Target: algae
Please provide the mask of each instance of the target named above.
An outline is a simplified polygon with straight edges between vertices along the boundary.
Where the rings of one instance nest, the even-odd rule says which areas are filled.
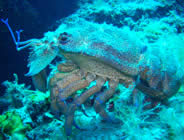
[[[2,133],[12,137],[22,139],[26,138],[26,134],[25,136],[26,131],[30,130],[32,129],[30,125],[28,124],[23,124],[21,117],[14,111],[9,111],[7,112],[2,115],[0,115],[0,128],[1,132],[0,137],[3,137]]]

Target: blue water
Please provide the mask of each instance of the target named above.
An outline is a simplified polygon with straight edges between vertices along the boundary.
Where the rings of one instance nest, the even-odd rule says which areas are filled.
[[[9,18],[9,23],[12,27],[14,31],[16,30],[23,29],[24,31],[21,37],[21,40],[26,40],[34,37],[39,38],[43,36],[43,33],[49,30],[54,30],[57,26],[56,21],[69,15],[76,11],[78,7],[77,0],[55,0],[51,1],[47,0],[33,1],[25,1],[21,2],[8,0],[9,1],[2,1],[2,5],[0,8],[0,18]],[[27,66],[27,61],[28,51],[25,51],[18,53],[15,49],[12,38],[7,36],[10,36],[8,29],[0,22],[1,27],[0,34],[1,42],[0,40],[1,45],[0,50],[0,61],[1,67],[0,78],[0,83],[8,79],[13,79],[12,73],[16,73],[19,75],[20,81],[24,82],[28,84],[32,84],[31,79],[29,78],[25,78],[24,75],[27,71],[26,64]],[[4,92],[4,87],[1,85],[0,92],[1,96]],[[17,66],[18,63],[22,65]]]

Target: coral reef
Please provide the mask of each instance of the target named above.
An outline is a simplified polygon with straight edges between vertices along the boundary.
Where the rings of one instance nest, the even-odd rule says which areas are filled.
[[[92,2],[86,0],[82,0],[81,3],[81,7],[76,13],[76,15],[79,15],[83,17],[88,20],[100,23],[104,23],[105,22],[108,24],[112,24],[116,26],[121,27],[127,26],[133,30],[137,31],[135,32],[140,32],[139,36],[141,35],[143,40],[145,41],[152,42],[157,40],[160,36],[161,35],[173,32],[174,33],[182,33],[183,31],[184,25],[183,16],[183,10],[181,2],[177,1],[169,0],[171,1],[159,0],[149,0],[145,1],[135,0],[124,1],[118,0],[96,0]]]
[[[92,108],[85,104],[86,112],[89,116],[88,117],[83,114],[81,110],[76,110],[76,122],[82,127],[87,129],[82,131],[75,128],[72,135],[69,139],[81,140],[88,139],[86,140],[97,139],[108,139],[108,138],[117,140],[124,139],[130,140],[135,139],[147,140],[148,138],[153,140],[160,139],[166,140],[171,139],[175,139],[180,140],[184,137],[183,132],[184,128],[183,117],[183,109],[184,91],[182,86],[178,93],[170,99],[165,103],[161,103],[150,109],[150,108],[145,107],[152,103],[150,102],[145,102],[145,94],[139,94],[139,101],[136,107],[131,102],[131,96],[132,88],[127,88],[122,85],[118,85],[115,96],[109,100],[107,104],[114,101],[114,109],[112,113],[115,113],[116,117],[122,120],[123,123],[119,124],[113,124],[109,125],[109,123],[101,121],[100,117]],[[27,91],[29,94],[24,96],[23,98],[28,104],[21,108],[16,108],[12,106],[11,111],[7,111],[3,113],[0,117],[1,138],[9,138],[34,140],[41,139],[51,139],[58,140],[62,138],[63,140],[67,139],[63,128],[64,124],[64,116],[60,116],[60,120],[55,119],[46,106],[42,106],[41,103],[46,104],[48,103],[48,95],[37,91],[33,91],[22,88],[22,90]],[[10,88],[15,86],[15,83],[11,82]],[[16,84],[17,89],[21,87],[21,84]],[[33,108],[30,112],[30,105]],[[16,121],[16,127],[14,126]],[[38,112],[35,114],[31,113]]]
[[[18,84],[18,76],[14,73],[15,81],[9,82],[11,81],[6,81],[2,84],[7,88],[5,95],[0,99],[7,99],[9,103],[8,110],[4,110],[4,112],[1,116],[2,122],[1,129],[4,130],[5,128],[3,127],[7,127],[6,129],[8,129],[6,133],[3,131],[2,133],[12,138],[14,138],[13,134],[17,132],[21,131],[21,134],[24,139],[28,136],[27,131],[30,130],[43,122],[43,121],[48,122],[50,117],[46,112],[48,111],[49,107],[49,94],[42,93],[38,91],[33,91],[28,88],[30,87],[26,87],[25,84]],[[14,128],[14,121],[16,121],[17,125],[20,125],[20,129],[19,131],[19,127]],[[30,126],[28,130],[26,126]],[[20,139],[22,138],[18,138],[16,139]],[[11,117],[12,119],[9,118]],[[7,124],[8,126],[5,125]]]

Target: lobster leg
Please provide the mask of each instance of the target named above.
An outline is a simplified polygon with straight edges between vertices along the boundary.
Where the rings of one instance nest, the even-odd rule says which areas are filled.
[[[67,111],[68,110],[66,102],[65,102],[67,98],[71,95],[76,91],[84,88],[88,86],[90,84],[85,81],[87,80],[80,80],[75,82],[74,82],[70,84],[70,85],[63,89],[59,90],[59,94],[57,100],[57,104],[62,112],[65,114]]]
[[[69,61],[62,63],[57,65],[57,70],[60,72],[70,72],[78,68],[77,67],[77,66],[71,62]]]
[[[61,63],[63,64],[58,64],[57,67],[57,71],[61,72],[62,73],[57,73],[53,75],[51,79],[49,81],[49,86],[51,86],[51,87],[57,84],[59,80],[65,79],[65,83],[66,82],[63,86],[65,86],[72,82],[80,79],[82,77],[78,75],[82,74],[82,72],[78,72],[80,71],[74,67],[76,66],[70,66],[69,63]],[[70,75],[72,76],[67,76]]]
[[[96,112],[100,114],[101,117],[107,121],[109,121],[115,123],[116,123],[116,120],[112,119],[105,110],[103,106],[102,105],[114,94],[117,84],[118,86],[118,81],[114,81],[112,80],[110,81],[109,82],[109,89],[108,89],[104,92],[96,97],[94,105],[95,109]]]
[[[75,98],[73,102],[69,107],[66,115],[65,125],[65,129],[66,133],[68,136],[71,135],[72,129],[72,125],[74,121],[74,115],[75,111],[77,108],[78,107],[86,101],[90,96],[95,95],[93,94],[101,90],[101,87],[104,85],[105,81],[103,78],[99,77],[96,80],[96,85],[92,87],[83,93],[78,97]],[[91,78],[93,77],[89,75],[87,78],[86,82],[90,82],[89,83],[93,81],[94,79],[95,78]]]
[[[75,81],[79,81],[83,77],[81,73],[79,71],[75,71],[69,75],[58,74],[52,78],[51,79],[49,84],[51,91],[50,89],[51,105],[51,111],[55,114],[57,115],[59,112],[64,112],[62,111],[66,110],[66,106],[63,104],[63,106],[64,110],[61,110],[58,105],[58,104],[56,103],[61,101],[58,101],[58,96],[63,92],[59,89],[63,89],[65,88],[71,84],[77,82]],[[61,103],[59,103],[61,104],[63,103]]]

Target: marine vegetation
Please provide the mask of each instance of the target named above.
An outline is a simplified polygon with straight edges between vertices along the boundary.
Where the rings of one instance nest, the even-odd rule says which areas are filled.
[[[184,122],[183,124],[184,110],[184,94],[183,85],[177,94],[172,97],[168,99],[167,103],[163,104],[158,104],[155,106],[150,108],[150,105],[153,105],[151,101],[145,101],[149,98],[144,95],[146,94],[139,93],[138,96],[139,100],[136,106],[131,103],[132,93],[133,89],[124,87],[122,84],[119,84],[116,90],[115,96],[107,102],[107,106],[106,110],[111,114],[116,114],[114,115],[124,123],[117,124],[108,123],[102,122],[99,116],[89,105],[89,101],[86,102],[85,105],[87,115],[84,115],[80,109],[75,111],[75,120],[78,125],[86,129],[80,130],[73,128],[73,133],[71,136],[71,140],[90,140],[95,138],[100,140],[103,139],[116,139],[114,140],[127,139],[127,140],[136,139],[147,140],[148,138],[153,140],[160,139],[166,140],[171,139],[171,140],[175,139],[182,140],[183,138]],[[16,85],[17,89],[23,88],[20,90],[13,94],[22,94],[24,91],[24,95],[23,102],[24,106],[18,109],[15,109],[11,107],[11,111],[5,112],[2,116],[6,116],[7,114],[11,114],[10,118],[6,120],[6,124],[10,124],[14,115],[19,118],[21,118],[21,123],[24,126],[32,126],[22,131],[12,131],[12,134],[8,133],[0,133],[4,138],[9,139],[15,138],[16,139],[21,139],[20,135],[25,136],[24,139],[32,140],[37,139],[48,139],[59,140],[61,139],[66,140],[67,138],[64,132],[64,118],[63,114],[59,119],[55,119],[48,109],[48,104],[44,104],[48,102],[48,99],[44,97],[49,93],[44,93],[27,89],[20,84],[13,81],[7,81],[7,91],[11,91]],[[114,101],[114,109],[109,110],[109,105]],[[81,91],[76,93],[76,94],[80,94]],[[102,88],[106,88],[107,84]],[[89,86],[87,89],[91,87]]]
[[[8,137],[9,136],[7,135],[12,136],[13,139],[22,139],[26,138],[25,133],[27,131],[31,129],[31,126],[27,124],[28,125],[23,125],[21,118],[18,114],[19,113],[17,113],[13,111],[9,111],[2,115],[0,115],[0,139],[4,139]]]
[[[118,84],[122,84],[126,87],[132,88],[133,96],[133,104],[138,105],[138,91],[140,91],[154,99],[163,101],[176,94],[182,83],[184,78],[183,71],[178,63],[177,59],[168,58],[168,61],[163,61],[163,57],[159,57],[164,53],[157,49],[152,48],[146,44],[142,43],[136,36],[134,32],[127,29],[121,29],[111,25],[105,24],[99,24],[87,21],[81,18],[71,21],[65,20],[56,31],[46,33],[42,39],[33,39],[22,42],[20,40],[20,31],[17,32],[18,38],[16,39],[8,23],[8,20],[2,20],[9,28],[18,51],[31,46],[31,52],[29,58],[29,71],[25,76],[33,76],[35,87],[42,91],[46,91],[48,87],[50,92],[51,108],[52,112],[58,119],[62,113],[65,117],[65,124],[64,126],[67,137],[72,135],[72,125],[79,128],[75,121],[74,115],[76,110],[93,95],[95,95],[94,104],[94,109],[103,119],[105,121],[116,124],[116,123],[120,124],[120,120],[113,116],[109,115],[103,105],[114,95]],[[47,78],[43,70],[57,57],[61,57],[63,62],[58,62],[56,69],[52,71],[48,79],[48,86],[46,85]],[[83,89],[89,86],[91,82],[95,82],[96,84],[92,86],[79,95],[75,94],[78,90]],[[107,83],[107,87],[103,92],[102,87]]]

